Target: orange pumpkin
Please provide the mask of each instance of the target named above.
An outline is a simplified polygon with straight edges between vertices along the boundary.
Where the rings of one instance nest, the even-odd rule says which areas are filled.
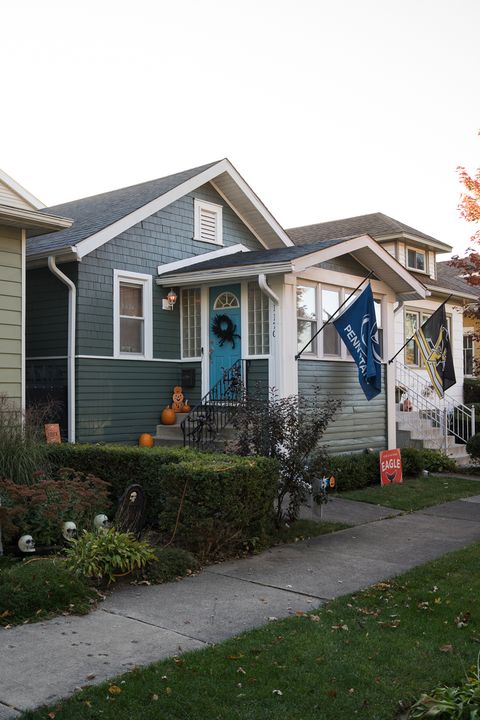
[[[191,407],[189,404],[188,400],[186,400],[183,406],[183,412],[188,413],[191,411]]]
[[[152,435],[147,433],[144,433],[139,436],[138,443],[139,447],[148,447],[150,448],[154,446],[154,439]]]
[[[176,413],[174,409],[168,406],[161,412],[161,423],[165,425],[174,425],[176,422]]]

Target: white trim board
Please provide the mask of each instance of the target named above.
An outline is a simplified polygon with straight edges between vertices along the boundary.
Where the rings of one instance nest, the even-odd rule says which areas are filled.
[[[240,243],[198,255],[189,257],[161,265],[158,266],[157,271],[159,275],[174,271],[187,266],[192,266],[196,264],[220,257],[226,256],[240,252],[250,252],[249,248]]]
[[[113,269],[113,347],[114,357],[120,359],[135,359],[135,358],[148,360],[152,359],[153,353],[153,306],[152,283],[152,276],[148,274]],[[142,301],[143,307],[143,353],[122,353],[120,349],[120,285],[122,281],[129,281],[142,287],[143,291]]]
[[[224,159],[155,199],[87,238],[78,242],[76,246],[79,258],[83,257],[143,220],[179,199],[185,195],[224,173],[228,174],[264,220],[265,220],[284,246],[289,246],[293,245],[292,241],[274,218],[227,159]]]
[[[0,181],[9,187],[12,191],[18,195],[29,204],[36,209],[42,209],[46,207],[41,201],[28,191],[10,176],[6,173],[0,169]]]

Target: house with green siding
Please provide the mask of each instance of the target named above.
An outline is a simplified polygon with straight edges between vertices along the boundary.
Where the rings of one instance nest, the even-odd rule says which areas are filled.
[[[370,272],[385,361],[395,352],[394,311],[403,299],[421,300],[428,294],[424,284],[367,232],[354,232],[301,242],[283,228],[230,162],[225,159],[152,181],[48,208],[44,212],[73,218],[72,226],[54,233],[29,232],[27,253],[27,384],[31,397],[53,396],[65,403],[64,434],[71,442],[135,442],[142,432],[155,434],[162,409],[171,402],[174,386],[181,386],[192,407],[215,394],[236,367],[250,392],[275,387],[282,396],[299,393],[308,398],[317,386],[321,395],[339,397],[343,405],[325,438],[333,451],[396,447],[394,368],[383,362],[383,392],[367,403],[358,383],[356,367],[332,327],[328,327],[297,361],[297,352]]]
[[[71,223],[67,220],[39,210],[45,206],[6,173],[0,170],[0,394],[22,410],[25,405],[25,279],[26,263],[25,259],[26,231],[49,232],[68,227]]]

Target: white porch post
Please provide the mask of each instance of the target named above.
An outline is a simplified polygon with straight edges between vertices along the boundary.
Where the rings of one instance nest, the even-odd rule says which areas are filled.
[[[280,301],[278,327],[280,332],[279,343],[280,355],[278,359],[280,364],[278,390],[281,397],[298,393],[298,363],[295,359],[295,355],[297,351],[296,290],[296,280],[294,276],[290,275],[285,275],[283,279],[283,285],[281,293],[279,293]]]

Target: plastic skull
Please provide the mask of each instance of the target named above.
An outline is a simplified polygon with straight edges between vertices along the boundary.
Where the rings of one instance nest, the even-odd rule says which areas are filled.
[[[107,530],[108,526],[108,519],[107,515],[103,514],[99,514],[95,516],[94,521],[94,526],[97,531]]]
[[[62,534],[65,540],[70,542],[76,538],[77,534],[77,528],[76,524],[72,521],[65,521],[62,526]]]
[[[132,491],[129,497],[129,499],[131,503],[135,503],[137,498],[137,493],[136,491]]]
[[[18,541],[18,546],[21,552],[26,553],[31,553],[35,552],[35,543],[31,535],[22,535]]]

